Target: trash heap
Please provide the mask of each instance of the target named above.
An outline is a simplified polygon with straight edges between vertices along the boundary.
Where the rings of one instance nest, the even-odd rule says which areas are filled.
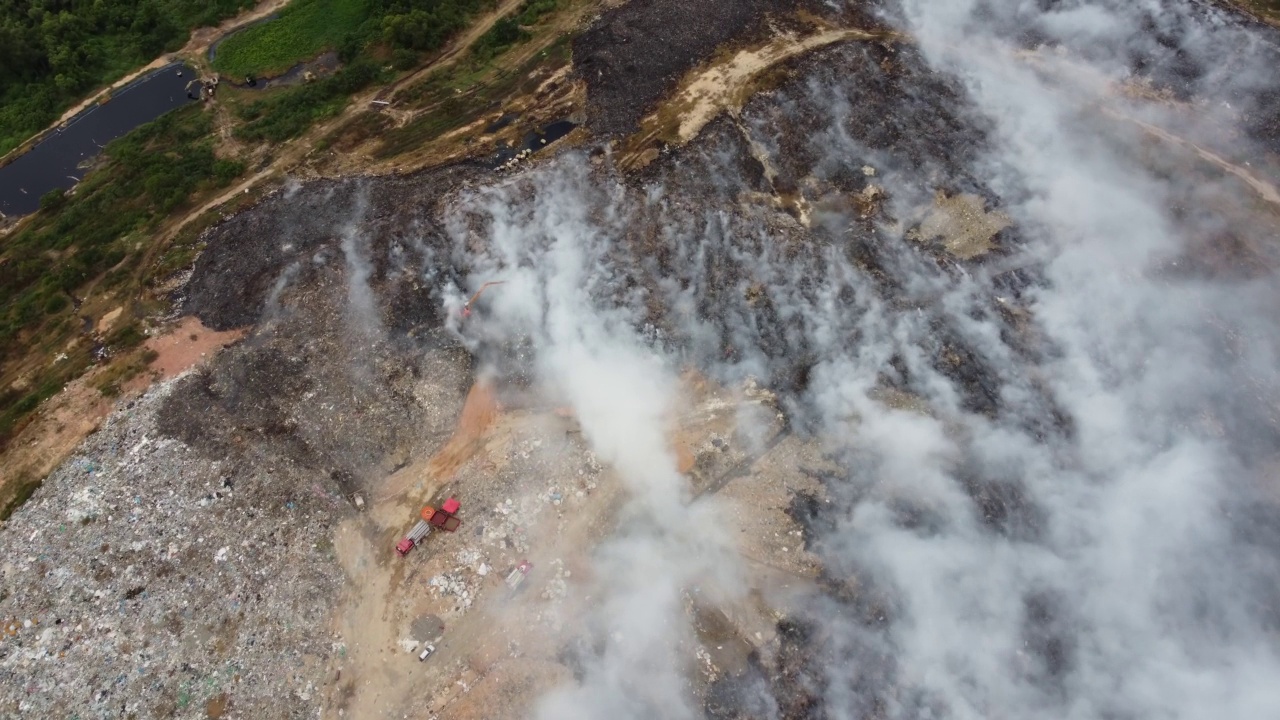
[[[265,458],[208,458],[157,431],[154,412],[172,387],[170,383],[123,407],[43,484],[42,488],[0,530],[0,676],[0,717],[205,717],[206,707],[271,707],[282,717],[312,707],[331,641],[324,628],[342,577],[328,544],[332,496],[311,490],[311,482],[300,469]]]

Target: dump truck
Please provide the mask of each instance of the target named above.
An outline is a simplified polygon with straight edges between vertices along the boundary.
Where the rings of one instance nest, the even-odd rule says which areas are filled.
[[[529,571],[532,567],[532,563],[526,559],[514,568],[508,575],[505,580],[510,592],[514,593],[526,578]]]
[[[421,518],[396,545],[396,553],[403,558],[426,538],[433,528],[453,533],[460,525],[460,519],[456,516],[461,504],[455,499],[451,497],[444,502],[438,509],[429,505],[424,507],[421,512]]]

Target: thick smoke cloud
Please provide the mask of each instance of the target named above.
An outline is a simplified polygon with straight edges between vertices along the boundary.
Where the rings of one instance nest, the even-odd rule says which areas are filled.
[[[1152,48],[1139,20],[1154,7],[1077,3],[1041,15],[1024,4],[905,2],[905,20],[933,66],[960,78],[970,101],[995,126],[983,179],[1010,201],[1006,208],[1031,237],[1022,260],[1043,267],[1045,281],[1027,294],[1027,307],[1053,352],[1036,368],[1018,367],[1018,357],[1003,351],[998,330],[974,311],[986,289],[964,280],[938,288],[942,311],[955,331],[974,340],[1004,381],[997,418],[961,412],[946,379],[921,362],[908,363],[929,393],[937,417],[924,419],[876,409],[859,387],[831,392],[829,419],[853,405],[863,421],[851,441],[866,469],[853,471],[855,483],[886,487],[940,518],[925,531],[902,525],[887,501],[860,501],[827,540],[829,557],[847,559],[890,589],[897,616],[882,636],[893,648],[898,686],[919,689],[947,717],[1261,717],[1280,713],[1280,692],[1264,679],[1280,669],[1273,636],[1276,564],[1243,536],[1271,536],[1275,508],[1239,517],[1256,496],[1259,458],[1276,453],[1275,426],[1233,422],[1233,416],[1273,415],[1275,322],[1259,308],[1276,295],[1270,282],[1171,282],[1158,268],[1178,258],[1199,227],[1182,225],[1170,210],[1188,189],[1134,161],[1134,132],[1098,117],[1107,85],[1129,78],[1133,54]],[[972,500],[970,473],[986,481],[1009,478],[1020,487],[1015,506],[1029,509],[1033,533],[992,532]],[[1032,396],[1031,371],[1069,419],[1071,432],[1043,438],[1026,432],[1016,407]],[[1198,25],[1175,7],[1172,14],[1187,30],[1179,48],[1149,53],[1155,66],[1177,54],[1210,68],[1220,52],[1200,52],[1240,34]],[[1032,63],[1016,56],[1019,38],[991,32],[991,28],[1035,28],[1067,57],[1041,49]],[[932,330],[900,315],[877,338],[909,353]],[[859,353],[831,363],[830,382],[875,371]],[[828,676],[831,696],[860,672],[856,649]],[[1209,93],[1196,79],[1217,77],[1207,70],[1187,73],[1182,91]],[[919,717],[921,707],[890,704],[889,716]],[[1223,347],[1222,319],[1239,330],[1229,350]],[[1192,125],[1169,112],[1164,120],[1173,127]],[[856,704],[828,708],[858,717]],[[1080,65],[1093,71],[1082,83]],[[1023,413],[1044,412],[1032,402]]]
[[[599,644],[588,661],[583,682],[542,699],[538,717],[571,720],[578,718],[695,718],[700,715],[687,701],[686,674],[689,658],[681,642],[693,633],[685,609],[684,591],[696,584],[714,597],[717,587],[732,588],[735,560],[721,522],[704,503],[691,503],[687,483],[678,472],[667,438],[677,406],[675,368],[642,337],[633,299],[618,291],[616,273],[609,261],[610,246],[621,231],[623,206],[611,188],[595,188],[580,162],[462,199],[452,227],[461,255],[477,279],[500,278],[503,286],[489,296],[482,337],[472,337],[482,364],[501,354],[500,346],[530,346],[536,384],[553,399],[572,408],[594,453],[613,468],[630,495],[619,532],[598,550],[594,611],[585,621]],[[473,229],[477,224],[485,228],[480,243]],[[488,366],[480,372],[502,372],[502,367]],[[530,203],[512,200],[533,195]]]
[[[537,171],[461,198],[448,227],[473,284],[453,294],[453,310],[487,278],[507,282],[488,304],[485,336],[470,338],[483,360],[514,344],[530,348],[537,382],[573,407],[594,450],[615,467],[632,497],[616,536],[598,552],[597,611],[584,621],[598,640],[577,682],[542,699],[540,718],[700,717],[687,681],[692,628],[682,596],[691,585],[742,592],[728,532],[711,499],[692,503],[665,442],[681,364],[691,363],[727,382],[753,375],[782,390],[793,427],[821,441],[846,467],[826,488],[834,502],[810,538],[827,571],[801,618],[803,683],[754,688],[757,716],[797,716],[787,693],[804,691],[808,716],[839,718],[1199,718],[1280,716],[1280,652],[1274,634],[1280,615],[1280,525],[1273,477],[1280,448],[1274,282],[1269,273],[1205,273],[1204,238],[1252,231],[1214,198],[1252,197],[1250,186],[1203,166],[1184,146],[1157,143],[1129,118],[1139,118],[1232,158],[1250,157],[1267,139],[1221,131],[1223,101],[1250,108],[1268,47],[1212,10],[1196,5],[1108,2],[1047,4],[906,0],[895,18],[916,41],[914,50],[934,73],[914,93],[882,88],[889,112],[922,114],[965,142],[938,153],[919,137],[892,149],[855,115],[865,90],[836,69],[750,107],[736,130],[714,129],[718,150],[689,154],[635,190],[571,153]],[[892,222],[856,224],[847,209],[815,210],[806,229],[775,209],[742,202],[753,186],[733,162],[739,129],[785,174],[837,185],[874,164]],[[964,267],[928,256],[904,231],[936,189],[977,191],[1015,223],[998,258]],[[815,110],[827,127],[789,139],[798,106]],[[1160,102],[1134,100],[1117,90],[1138,82],[1169,91]],[[886,387],[920,399],[925,410],[884,401]],[[830,56],[853,64],[867,59],[848,49]]]

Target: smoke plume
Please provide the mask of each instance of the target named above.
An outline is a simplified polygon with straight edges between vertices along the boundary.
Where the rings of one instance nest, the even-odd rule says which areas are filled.
[[[598,638],[579,681],[542,698],[542,718],[693,718],[703,714],[687,681],[692,628],[682,595],[695,583],[732,597],[745,591],[726,524],[712,498],[693,501],[666,444],[678,370],[687,362],[728,383],[753,375],[781,391],[794,430],[822,444],[845,468],[826,482],[831,504],[808,538],[827,569],[783,639],[804,637],[796,684],[758,684],[743,705],[766,715],[843,718],[1199,718],[1280,716],[1280,651],[1276,643],[1280,539],[1273,474],[1280,447],[1274,283],[1269,272],[1216,272],[1205,266],[1206,241],[1230,235],[1246,246],[1260,233],[1238,206],[1274,213],[1226,164],[1268,181],[1236,160],[1256,155],[1266,138],[1220,130],[1261,86],[1269,47],[1218,11],[1187,3],[1051,3],[907,1],[889,16],[915,40],[884,61],[906,69],[883,74],[861,46],[834,48],[800,81],[748,106],[739,125],[710,125],[703,150],[689,150],[635,187],[571,152],[530,173],[460,197],[449,223],[457,266],[468,268],[472,285],[453,294],[453,310],[488,278],[507,283],[490,301],[485,335],[469,338],[480,354],[515,343],[531,347],[537,382],[575,410],[591,448],[614,467],[631,497],[616,535],[597,552],[601,599],[586,624]],[[973,194],[1010,224],[990,258],[965,264],[935,253],[907,230],[929,214],[934,195]],[[811,195],[805,221],[749,199],[762,182]],[[732,157],[767,152],[778,178],[751,179]],[[872,221],[834,200],[843,191],[885,209]],[[921,401],[909,407],[884,400],[889,391]],[[866,118],[870,102],[902,115]]]

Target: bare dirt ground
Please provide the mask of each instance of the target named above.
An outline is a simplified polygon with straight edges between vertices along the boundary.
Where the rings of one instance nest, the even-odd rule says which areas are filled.
[[[1010,219],[1002,214],[985,210],[983,198],[970,194],[962,194],[950,197],[940,193],[935,198],[933,206],[913,236],[920,241],[940,239],[947,252],[960,259],[967,260],[982,256],[996,247],[994,240],[998,233],[1011,225]]]
[[[0,487],[8,488],[13,483],[46,476],[71,453],[87,435],[96,430],[112,409],[114,402],[95,387],[98,373],[91,372],[67,384],[63,391],[46,403],[28,428],[24,430],[0,458]]]
[[[625,492],[609,469],[597,462],[583,443],[573,420],[549,407],[479,414],[491,421],[472,455],[449,477],[411,471],[424,484],[408,494],[395,487],[366,514],[341,524],[334,539],[350,583],[337,615],[336,634],[352,640],[334,666],[324,717],[379,718],[427,712],[429,717],[512,719],[529,716],[528,699],[570,678],[574,672],[559,649],[575,641],[574,618],[589,603],[593,588],[591,550],[612,532],[614,515]],[[688,407],[677,415],[675,434],[689,459],[685,469],[707,475],[707,491],[724,493],[747,559],[762,570],[756,593],[744,606],[716,611],[728,622],[705,659],[713,675],[744,665],[746,653],[773,640],[771,608],[813,582],[816,566],[805,550],[800,528],[786,512],[791,484],[808,488],[814,483],[794,471],[797,453],[816,455],[813,448],[791,442],[755,458],[735,435],[735,416],[745,408],[769,408],[770,396],[753,391],[729,391],[690,374],[686,380]],[[387,550],[416,518],[416,508],[427,499],[448,494],[463,498],[463,527],[453,535],[437,534],[403,560]],[[423,617],[440,617],[446,626],[439,639],[413,636],[414,620]],[[535,566],[517,593],[509,590],[502,580],[522,559]],[[719,488],[711,476],[718,465],[738,465],[746,459],[745,470]],[[415,657],[422,643],[435,640],[436,652],[423,664]],[[490,407],[473,388],[467,405]],[[463,409],[459,430],[478,414]],[[730,652],[725,637],[738,639]],[[394,474],[386,484],[403,484]],[[778,484],[790,471],[793,481]]]
[[[98,430],[102,422],[118,405],[127,404],[150,387],[153,382],[171,379],[188,370],[213,359],[219,350],[243,337],[244,331],[215,332],[207,330],[196,317],[182,318],[175,327],[146,341],[145,347],[159,354],[146,370],[124,384],[121,398],[109,397],[98,388],[110,368],[98,368],[75,380],[42,407],[35,420],[0,457],[0,487],[7,487],[10,482],[23,478],[42,478],[52,472],[89,434]],[[99,328],[100,334],[109,330],[115,318],[108,312]]]
[[[723,50],[715,57],[683,76],[661,108],[640,120],[639,130],[627,139],[620,164],[626,169],[640,169],[657,157],[660,144],[683,145],[692,140],[718,115],[727,113],[736,117],[744,105],[767,84],[762,79],[787,61],[833,43],[848,41],[893,40],[892,33],[875,33],[855,28],[834,27],[824,20],[814,18],[815,24],[777,32],[747,47]]]
[[[247,334],[247,329],[220,331],[209,330],[195,316],[188,316],[179,320],[175,326],[164,334],[148,339],[144,345],[146,349],[154,352],[157,356],[148,363],[148,372],[126,387],[127,391],[142,392],[151,382],[171,380],[193,368],[212,360],[219,350],[242,339]]]

